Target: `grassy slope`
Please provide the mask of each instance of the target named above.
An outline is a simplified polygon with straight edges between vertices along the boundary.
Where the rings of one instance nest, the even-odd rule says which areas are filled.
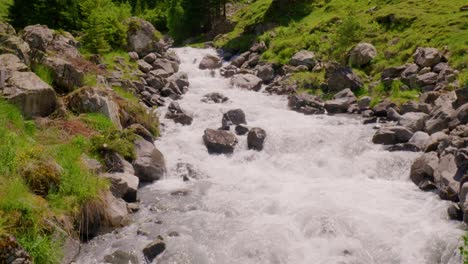
[[[232,18],[237,24],[233,31],[216,39],[216,44],[231,50],[241,51],[249,47],[253,40],[264,40],[268,46],[268,50],[263,54],[262,59],[276,63],[284,64],[288,62],[292,55],[299,50],[306,49],[316,52],[319,58],[326,60],[336,60],[344,63],[347,51],[356,44],[363,41],[372,43],[376,46],[379,53],[373,64],[363,69],[355,69],[368,84],[379,79],[380,72],[386,67],[400,65],[412,61],[412,54],[417,46],[433,46],[445,51],[446,47],[450,52],[450,62],[452,66],[460,70],[459,80],[463,84],[468,83],[468,73],[465,69],[468,65],[468,12],[462,12],[458,9],[467,3],[463,0],[440,1],[436,0],[421,1],[413,0],[371,0],[367,1],[355,0],[326,0],[304,1],[300,4],[291,5],[288,10],[272,10],[270,7],[272,0],[257,0],[247,5]],[[254,24],[274,24],[273,28],[260,35],[255,34]],[[395,14],[395,23],[376,22],[390,14]]]

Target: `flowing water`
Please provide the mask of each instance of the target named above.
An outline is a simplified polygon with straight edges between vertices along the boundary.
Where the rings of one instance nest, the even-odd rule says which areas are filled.
[[[188,73],[191,85],[189,91],[180,102],[181,107],[193,113],[195,122],[190,126],[181,126],[162,118],[164,124],[162,136],[155,144],[165,155],[168,171],[166,178],[140,189],[141,209],[134,217],[135,223],[121,230],[96,238],[84,247],[76,263],[102,263],[105,256],[119,249],[134,252],[143,264],[142,249],[159,235],[164,237],[168,249],[153,263],[236,264],[264,263],[319,264],[347,264],[376,263],[380,264],[461,263],[457,251],[463,231],[460,223],[448,220],[446,214],[448,203],[440,200],[435,194],[421,192],[409,179],[409,167],[418,154],[406,152],[385,152],[381,146],[370,143],[373,132],[372,125],[362,125],[358,117],[340,116],[307,116],[288,110],[286,98],[229,87],[229,80],[207,71],[200,71],[197,66],[202,57],[215,51],[187,48],[175,49],[182,59],[181,70]],[[268,132],[263,152],[247,151],[246,136],[239,136],[239,143],[232,155],[209,155],[202,141],[203,131],[207,128],[220,128],[222,112],[237,108],[244,109],[249,127],[262,127]],[[208,104],[200,102],[202,96],[211,92],[221,92],[231,100],[224,104]],[[180,163],[192,164],[197,179],[184,182]],[[165,115],[165,108],[160,108],[161,117]]]

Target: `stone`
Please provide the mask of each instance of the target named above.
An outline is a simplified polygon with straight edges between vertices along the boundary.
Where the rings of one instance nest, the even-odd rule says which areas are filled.
[[[206,129],[204,133],[203,140],[206,146],[209,153],[212,154],[228,154],[233,153],[234,149],[238,142],[237,138],[231,132],[222,130]]]
[[[258,91],[261,89],[262,81],[263,83],[262,79],[261,79],[256,76],[252,74],[237,74],[232,77],[230,82],[232,86],[233,86],[249,90]]]
[[[222,94],[220,93],[215,92],[211,93],[204,95],[201,101],[205,103],[224,103],[228,101],[229,99]]]
[[[437,82],[438,78],[438,74],[433,72],[429,72],[421,75],[417,75],[413,82],[410,83],[411,88],[421,88],[430,86],[434,86]]]
[[[339,113],[346,113],[349,108],[351,104],[356,103],[357,99],[352,91],[348,88],[346,88],[335,95],[333,100],[330,100],[326,101],[324,106],[328,113],[332,114]]]
[[[146,128],[143,125],[136,123],[131,125],[127,128],[137,135],[141,136],[143,138],[148,141],[152,143],[153,142],[156,140],[155,136]]]
[[[235,110],[230,110],[227,112],[223,114],[222,123],[222,128],[226,130],[228,130],[231,125],[234,125],[247,124],[245,113],[240,109],[233,109]]]
[[[349,63],[354,66],[361,67],[370,63],[377,55],[377,51],[375,47],[372,44],[368,43],[360,43],[352,49],[349,54]]]
[[[204,69],[214,70],[212,69],[217,69],[222,67],[222,63],[221,59],[217,56],[211,55],[206,55],[201,61],[199,65],[199,69],[206,70]]]
[[[370,96],[365,96],[361,98],[357,101],[357,102],[359,109],[363,110],[369,108],[370,106],[371,100],[372,100]]]
[[[457,172],[457,166],[455,162],[455,156],[452,154],[448,154],[441,157],[438,165],[434,173],[434,181],[439,191],[439,195],[442,199],[446,200],[450,200],[456,202],[458,201],[458,194],[460,186],[460,182],[455,179]]]
[[[242,136],[243,135],[247,134],[249,132],[249,128],[243,125],[236,125],[235,128],[236,135]]]
[[[302,50],[293,55],[293,56],[290,61],[290,65],[295,66],[300,66],[302,65],[308,67],[308,69],[312,69],[316,64],[317,62],[315,58],[315,53],[310,51],[304,50]]]
[[[451,118],[454,113],[454,111],[451,105],[443,105],[435,107],[432,111],[431,111],[429,119],[426,121],[425,126],[425,131],[429,133],[430,134],[441,131],[449,127],[449,124],[451,120]]]
[[[456,110],[454,114],[458,120],[460,124],[468,124],[468,103],[465,104],[461,106]]]
[[[143,249],[143,253],[148,262],[151,263],[156,257],[164,252],[166,248],[166,245],[162,237],[160,236],[157,237],[159,238],[149,244]]]
[[[187,73],[183,72],[177,72],[168,78],[167,80],[170,84],[171,82],[175,83],[179,90],[183,91],[184,89],[188,88],[190,84],[189,82]]]
[[[154,53],[151,53],[147,54],[147,55],[143,57],[143,60],[149,64],[155,63],[153,62],[157,59],[157,55]]]
[[[7,264],[32,264],[33,260],[31,257],[21,245],[14,236],[6,234],[2,234],[0,237],[0,262]]]
[[[463,213],[461,209],[458,205],[458,204],[453,203],[455,204],[451,204],[447,209],[447,213],[448,215],[450,220],[462,221],[463,219]]]
[[[237,68],[241,67],[247,60],[248,59],[244,56],[240,55],[235,57],[231,60],[230,65],[235,66]]]
[[[139,178],[141,182],[150,182],[158,180],[164,176],[166,172],[166,167],[164,157],[162,153],[151,143],[143,139],[137,139],[135,142],[136,158],[133,163],[135,171],[135,175]]]
[[[102,114],[110,119],[118,128],[122,128],[120,121],[119,108],[118,103],[114,101],[112,93],[104,89],[95,87],[84,87],[72,93],[66,97],[66,101],[68,106],[70,110],[76,113],[98,113]]]
[[[123,21],[128,25],[127,38],[127,51],[133,51],[137,53],[141,59],[148,54],[154,51],[158,52],[162,51],[161,45],[157,37],[158,33],[154,26],[149,22],[140,18],[133,17]]]
[[[170,119],[171,119],[176,123],[178,123],[185,126],[186,125],[191,125],[193,121],[193,117],[184,110],[182,109],[178,103],[173,101],[169,106],[165,118]]]
[[[411,112],[421,112],[427,114],[429,114],[432,109],[431,105],[429,104],[424,103],[420,103],[413,101],[408,101],[401,106],[401,113],[404,114]]]
[[[418,47],[413,55],[413,60],[414,58],[415,63],[421,67],[432,67],[439,63],[442,59],[442,55],[440,51],[434,48],[427,47],[429,48]]]
[[[128,54],[130,58],[131,61],[137,61],[139,60],[139,56],[138,53],[137,53],[133,51],[132,52],[128,52]]]
[[[57,57],[53,57],[47,56],[40,62],[45,66],[50,69],[53,73],[54,80],[54,84],[62,91],[67,92],[73,91],[74,89],[83,85],[85,76],[84,72],[80,69],[76,67],[70,61]]]
[[[398,125],[405,127],[415,132],[423,130],[425,125],[425,121],[427,120],[428,116],[427,114],[423,113],[410,112],[403,115],[401,115],[398,121]]]
[[[138,69],[144,73],[149,73],[153,68],[154,67],[145,61],[143,60],[138,60],[137,63],[138,65]]]
[[[425,92],[421,94],[419,98],[420,102],[433,105],[435,102],[440,96],[440,92],[436,91],[432,91],[428,92]]]
[[[319,97],[311,95],[305,93],[302,93],[298,94],[294,94],[289,97],[288,102],[288,106],[291,110],[308,115],[319,114],[324,114],[325,112],[324,104]]]
[[[426,152],[432,151],[436,151],[438,149],[438,145],[442,142],[446,140],[448,137],[448,135],[442,132],[437,132],[432,134],[431,134],[428,141],[427,141],[425,149]]]
[[[28,44],[31,49],[37,49],[41,51],[45,52],[48,46],[52,41],[54,37],[54,32],[46,26],[44,25],[32,25],[24,28],[22,35],[23,38]]]
[[[392,67],[386,68],[382,71],[381,78],[382,82],[383,81],[390,79],[395,79],[400,77],[405,70],[406,68],[407,67],[403,65],[403,66]]]
[[[326,72],[325,77],[327,81],[328,88],[330,92],[338,92],[344,89],[349,88],[354,92],[361,88],[363,84],[359,77],[354,73],[350,67],[340,65],[336,63],[329,63],[326,67]]]
[[[110,190],[115,197],[121,198],[127,202],[137,202],[137,194],[139,183],[139,178],[129,173],[124,172],[120,173],[106,173],[101,176],[108,179],[109,179],[111,183]]]
[[[7,23],[0,22],[0,54],[5,54],[10,53],[16,55],[21,61],[27,65],[31,64],[30,63],[30,53],[31,51],[29,45],[21,38],[16,35],[16,32],[12,26]]]
[[[388,146],[387,148],[386,146],[386,150],[390,152],[400,151],[411,152],[418,152],[422,150],[417,146],[411,143],[399,143],[397,144]]]
[[[455,102],[453,102],[453,107],[456,109],[461,106],[467,103],[468,103],[468,86],[465,86],[464,88],[456,90],[455,92],[456,94],[456,98],[457,98]]]
[[[153,62],[152,66],[155,71],[150,72],[156,76],[168,77],[178,71],[179,69],[177,64],[169,60],[165,59],[157,59],[157,60]],[[161,72],[162,71],[157,72],[156,70],[164,70]]]
[[[0,54],[0,70],[5,70],[9,71],[10,75],[12,71],[28,71],[28,66],[21,61],[16,55],[12,54]],[[4,81],[6,80],[1,80]]]
[[[105,217],[107,215],[107,222],[108,222],[106,227],[111,229],[111,230],[115,228],[122,227],[130,223],[130,217],[128,213],[126,203],[121,199],[114,197],[111,192],[107,192],[104,196],[104,200],[105,208],[103,208]]]
[[[123,173],[123,172],[135,175],[135,172],[132,164],[127,161],[119,154],[115,152],[111,151],[108,151],[104,153],[104,162],[105,168],[108,173],[116,173],[120,172]]]
[[[104,260],[106,263],[115,264],[139,264],[138,257],[132,252],[120,250],[116,250],[112,254],[104,256]]]
[[[230,78],[236,74],[239,73],[239,69],[236,67],[232,65],[230,65],[223,67],[220,71],[221,76],[222,76],[226,78]]]
[[[374,106],[372,109],[374,111],[374,115],[378,117],[387,117],[389,107],[390,108],[395,108],[396,106],[394,103],[387,99],[383,101]]]
[[[410,130],[404,127],[400,126],[393,126],[391,127],[384,127],[380,128],[372,138],[372,142],[376,144],[391,145],[399,143],[405,143],[409,141],[413,135],[414,133]]]
[[[264,146],[264,143],[267,136],[266,131],[260,128],[252,128],[248,133],[247,138],[248,148],[252,150],[256,150],[259,151],[263,150]]]
[[[261,41],[261,42],[254,43],[250,49],[250,52],[257,53],[262,53],[267,50],[267,46],[266,46],[265,42]]]
[[[408,142],[415,145],[416,146],[420,149],[423,150],[425,150],[427,144],[430,138],[430,136],[426,133],[421,131],[416,131]]]
[[[433,184],[434,180],[434,173],[438,166],[439,160],[436,152],[428,152],[430,153],[425,153],[415,160],[412,164],[410,174],[410,178],[418,187],[431,186],[431,184],[427,184],[428,182]]]
[[[457,150],[455,158],[455,162],[458,168],[468,168],[468,147],[464,147],[466,148],[459,149]]]
[[[275,78],[275,72],[273,66],[270,64],[265,64],[267,65],[258,66],[256,70],[256,74],[259,78],[263,80],[263,82],[267,83],[271,81]]]
[[[35,73],[29,72],[12,72],[11,75],[6,78],[5,86],[0,88],[0,94],[11,103],[16,105],[20,110],[25,118],[31,118],[36,116],[40,116],[42,117],[47,116],[54,112],[58,104],[56,95],[52,87],[40,79]]]

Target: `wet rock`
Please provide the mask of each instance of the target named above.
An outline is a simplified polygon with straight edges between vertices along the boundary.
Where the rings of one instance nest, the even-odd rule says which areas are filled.
[[[249,132],[249,128],[243,125],[236,125],[235,130],[236,134],[240,136],[247,134]]]
[[[410,130],[404,127],[400,126],[394,126],[392,127],[383,127],[379,129],[373,137],[372,141],[376,144],[392,145],[400,143],[405,143],[409,141],[413,135],[414,133]]]
[[[398,125],[403,126],[415,132],[420,131],[424,129],[425,121],[427,120],[428,116],[427,114],[421,113],[411,112],[400,116],[398,123]]]
[[[167,77],[166,78],[175,73],[179,70],[178,64],[172,61],[165,59],[157,59],[157,60],[153,62],[152,66],[153,66],[154,71],[150,72],[154,75],[157,76]],[[163,70],[161,71],[156,71],[158,70]]]
[[[135,142],[136,158],[133,164],[135,171],[135,175],[143,182],[151,182],[155,180],[159,180],[166,173],[166,169],[164,157],[160,151],[151,143],[143,139],[137,139]]]
[[[346,113],[349,108],[351,104],[355,103],[357,99],[352,91],[348,88],[341,91],[335,95],[333,100],[330,100],[326,101],[324,106],[328,113],[334,114],[335,113]]]
[[[124,172],[122,173],[108,173],[101,175],[105,178],[109,179],[111,183],[110,189],[113,195],[118,198],[121,198],[127,202],[137,202],[137,194],[139,183],[139,178],[134,175],[129,173]]]
[[[153,25],[149,22],[140,18],[133,17],[126,20],[125,22],[128,26],[127,37],[127,51],[133,51],[138,53],[139,57],[143,58],[144,57],[151,52],[155,51],[159,52],[162,51],[162,46],[156,36],[158,35],[156,30]]]
[[[221,68],[222,64],[222,62],[220,58],[216,56],[212,55],[206,55],[201,61],[199,65],[199,69],[205,70],[206,69],[214,69]]]
[[[374,106],[372,110],[373,110],[375,116],[380,117],[387,117],[389,108],[395,108],[396,106],[395,104],[390,101],[390,100],[387,99],[383,101]]]
[[[267,65],[258,66],[256,70],[256,75],[266,83],[270,82],[271,81],[275,78],[275,72],[273,66],[270,64],[265,64]]]
[[[315,66],[317,62],[315,58],[315,53],[310,51],[304,50],[302,50],[293,55],[290,61],[290,65],[295,66],[301,66],[301,65],[305,66],[310,69],[311,69]]]
[[[200,178],[200,174],[195,168],[192,164],[186,163],[180,162],[182,163],[177,163],[177,167],[176,171],[178,175],[180,175],[184,181],[188,181],[191,179],[198,179]]]
[[[215,92],[211,93],[204,95],[201,101],[205,103],[224,103],[228,101],[229,99],[222,94],[220,93]]]
[[[458,205],[458,204],[453,203],[448,207],[447,212],[448,215],[450,220],[462,221],[463,219],[463,213],[461,209]]]
[[[135,254],[135,253],[127,251],[120,250],[116,250],[115,252],[111,254],[104,257],[104,261],[107,263],[116,264],[137,264],[139,263],[138,258]]]
[[[175,83],[178,89],[182,91],[187,88],[188,88],[190,84],[188,79],[188,75],[184,72],[177,72],[168,78],[167,81],[170,83]]]
[[[260,128],[252,128],[248,133],[247,138],[248,148],[251,149],[259,151],[263,150],[265,140],[267,135],[265,130],[264,130]]]
[[[432,67],[439,63],[441,61],[442,57],[442,56],[441,52],[434,48],[428,48],[418,47],[413,56],[415,63],[421,67]]]
[[[291,110],[308,115],[319,114],[324,114],[325,112],[324,104],[319,97],[314,96],[304,93],[300,93],[302,94],[295,94],[290,96],[288,101],[288,105]]]
[[[353,48],[350,52],[349,57],[349,62],[351,65],[360,67],[370,63],[377,55],[377,51],[375,47],[372,44],[368,43],[359,43],[358,45]]]
[[[240,109],[233,109],[235,110],[230,110],[227,112],[223,114],[222,123],[222,128],[226,130],[228,130],[231,125],[234,125],[247,124],[245,113]]]
[[[181,235],[176,231],[172,231],[168,233],[168,236],[171,237],[177,237]]]
[[[455,156],[452,154],[448,154],[441,157],[438,164],[437,168],[434,172],[434,181],[439,191],[439,195],[442,199],[449,200],[456,202],[458,201],[458,195],[460,184],[455,178],[457,175],[457,166],[455,162]]]
[[[426,133],[421,131],[416,131],[408,142],[409,143],[413,144],[422,150],[425,150],[428,140],[429,142],[430,136]]]
[[[409,143],[398,143],[400,144],[392,145],[386,148],[389,152],[401,151],[410,152],[418,152],[422,150],[417,146],[415,144]]]
[[[261,89],[262,81],[263,83],[262,79],[261,79],[256,76],[252,74],[238,74],[232,77],[230,82],[232,86],[234,86],[245,89],[249,90],[258,91]]]
[[[410,175],[410,179],[421,189],[426,191],[425,187],[433,185],[428,183],[434,183],[434,173],[438,166],[439,160],[436,152],[428,152],[430,153],[425,153],[421,156],[415,160],[411,167]]]
[[[169,119],[173,119],[175,123],[178,123],[184,125],[191,125],[193,121],[193,117],[181,108],[179,104],[176,102],[171,102],[171,103],[168,108],[168,111],[165,117]]]
[[[239,73],[239,69],[233,65],[229,65],[220,69],[220,75],[226,78],[230,78],[236,74]]]
[[[330,63],[326,65],[326,73],[325,78],[326,76],[328,88],[330,92],[338,92],[349,87],[352,91],[356,91],[361,88],[363,84],[359,77],[354,73],[350,67],[340,65],[336,63]]]
[[[146,259],[150,262],[151,262],[159,255],[165,251],[166,247],[166,245],[162,237],[160,236],[157,237],[159,238],[149,244],[143,249],[143,253]]]
[[[234,149],[238,142],[237,138],[231,132],[222,130],[206,129],[204,133],[203,139],[206,146],[210,154],[226,154],[233,153]]]
[[[24,117],[29,118],[36,116],[47,116],[53,112],[54,112],[58,104],[55,92],[54,92],[53,88],[43,81],[35,74],[31,72],[16,72],[16,71],[6,78],[6,82],[4,87],[0,87],[0,93],[8,101],[18,107],[22,113]]]
[[[191,191],[184,189],[180,190],[177,190],[170,193],[173,196],[187,196],[191,193],[189,192]]]

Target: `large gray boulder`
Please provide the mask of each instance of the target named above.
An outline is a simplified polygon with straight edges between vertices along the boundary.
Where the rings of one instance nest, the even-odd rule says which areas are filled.
[[[415,63],[421,67],[432,67],[439,63],[442,59],[442,55],[440,51],[435,48],[426,47],[428,48],[420,47],[418,47],[413,56]]]
[[[152,65],[154,70],[162,70],[168,75],[162,76],[164,77],[168,77],[173,74],[177,72],[178,72],[179,68],[178,64],[176,62],[168,60],[169,59],[158,59],[154,61]],[[154,74],[157,75],[162,75],[160,74]]]
[[[247,138],[248,148],[254,150],[260,151],[263,150],[265,140],[267,136],[266,132],[264,129],[258,128],[252,128],[248,133]]]
[[[206,69],[211,69],[209,70],[221,68],[222,64],[222,63],[221,59],[217,56],[211,55],[205,55],[207,56],[203,57],[199,65],[199,69],[205,70]]]
[[[327,80],[328,88],[330,92],[338,92],[349,87],[352,91],[356,91],[361,88],[363,84],[360,78],[354,73],[350,67],[340,65],[336,63],[330,63],[326,65],[326,74],[325,76]]]
[[[351,104],[356,103],[357,99],[353,92],[348,88],[343,90],[335,95],[333,100],[330,100],[326,101],[324,106],[328,113],[332,114],[337,113],[346,113]]]
[[[43,25],[32,25],[24,28],[23,33],[22,35],[24,40],[28,43],[30,48],[34,50],[36,49],[42,51],[42,52],[46,52],[48,46],[52,41],[54,37],[54,31],[48,28],[47,26]]]
[[[293,55],[293,56],[290,61],[291,66],[306,66],[310,69],[311,69],[315,66],[317,62],[315,57],[315,53],[310,51],[304,50],[302,50]]]
[[[410,112],[400,116],[398,121],[398,125],[405,127],[415,132],[423,130],[425,125],[425,121],[427,120],[428,116],[427,114],[423,113],[414,112]]]
[[[120,172],[118,173],[106,173],[101,176],[108,179],[111,183],[110,190],[115,197],[121,198],[127,202],[137,202],[137,194],[139,183],[139,178],[132,174],[125,172]]]
[[[203,140],[206,146],[209,153],[212,154],[228,154],[233,153],[234,149],[238,142],[236,137],[232,132],[222,130],[206,129],[204,132]]]
[[[275,78],[275,72],[272,64],[266,64],[264,65],[258,66],[256,69],[256,75],[266,83],[270,82],[271,81]]]
[[[233,109],[235,110],[230,110],[227,112],[223,114],[222,123],[222,127],[223,129],[228,130],[231,125],[236,125],[247,124],[245,113],[240,109]]]
[[[412,131],[405,127],[399,126],[393,126],[391,127],[383,127],[378,130],[373,137],[372,141],[376,144],[391,145],[408,142],[410,140],[414,133]]]
[[[3,87],[0,86],[0,95],[5,98],[11,103],[17,105],[25,118],[30,118],[36,116],[47,116],[53,112],[54,112],[57,106],[57,97],[52,87],[40,79],[35,73],[29,72],[15,72],[8,73],[5,79],[5,83],[2,83]]]
[[[141,59],[153,51],[160,52],[162,51],[162,46],[159,42],[158,35],[157,31],[151,23],[145,20],[136,17],[132,17],[124,21],[128,24],[127,39],[127,51],[136,51]]]
[[[439,159],[436,152],[428,152],[430,153],[425,153],[414,161],[411,167],[410,178],[417,186],[423,190],[428,190],[434,187],[434,173],[437,168],[439,163]]]
[[[425,149],[430,138],[430,137],[427,133],[420,131],[416,131],[411,138],[411,139],[407,142],[416,146],[421,150],[425,150]]]
[[[74,90],[74,89],[83,85],[84,81],[84,72],[68,60],[63,59],[58,57],[51,57],[47,56],[40,62],[52,71],[54,80],[54,84],[61,90],[65,92],[69,92]]]
[[[104,89],[95,87],[84,87],[72,93],[66,97],[66,101],[69,109],[76,113],[99,113],[107,117],[115,124],[117,128],[122,128],[120,121],[119,111],[119,107],[117,103],[113,99],[112,93]]]
[[[15,55],[26,64],[29,65],[30,61],[30,53],[31,51],[29,46],[23,39],[16,35],[16,32],[12,26],[6,23],[0,22],[0,54],[5,53],[10,53]]]
[[[237,74],[232,77],[230,82],[232,86],[234,86],[245,89],[249,90],[258,91],[261,89],[262,81],[263,83],[262,79],[261,79],[256,76],[252,74]]]
[[[351,65],[360,67],[370,63],[377,55],[377,51],[375,47],[372,44],[368,43],[360,43],[352,49],[349,54],[349,62]]]
[[[454,114],[454,110],[450,104],[450,103],[447,104],[438,106],[433,109],[430,114],[430,118],[425,122],[425,131],[429,133],[430,134],[441,131],[449,127],[449,124],[451,120],[452,115]]]
[[[158,180],[164,176],[166,172],[166,167],[164,157],[162,153],[151,143],[142,138],[135,141],[136,159],[132,162],[135,170],[135,175],[139,178],[141,182],[150,182]]]
[[[324,103],[319,97],[311,95],[305,93],[301,93],[299,94],[294,94],[289,97],[288,102],[288,106],[290,109],[303,114],[307,115],[320,114],[324,114],[325,112]]]
[[[458,194],[460,186],[460,182],[455,179],[457,175],[457,166],[455,160],[455,156],[452,154],[448,154],[441,157],[438,164],[437,168],[434,173],[434,180],[438,190],[439,190],[439,195],[442,199],[449,200],[456,202],[458,201]]]
[[[1,76],[0,79],[0,86],[4,86],[3,82],[5,82],[8,74],[11,74],[11,72],[18,71],[28,71],[28,66],[21,61],[16,55],[12,54],[1,54],[0,57],[0,71],[2,71],[5,79],[1,79]]]

